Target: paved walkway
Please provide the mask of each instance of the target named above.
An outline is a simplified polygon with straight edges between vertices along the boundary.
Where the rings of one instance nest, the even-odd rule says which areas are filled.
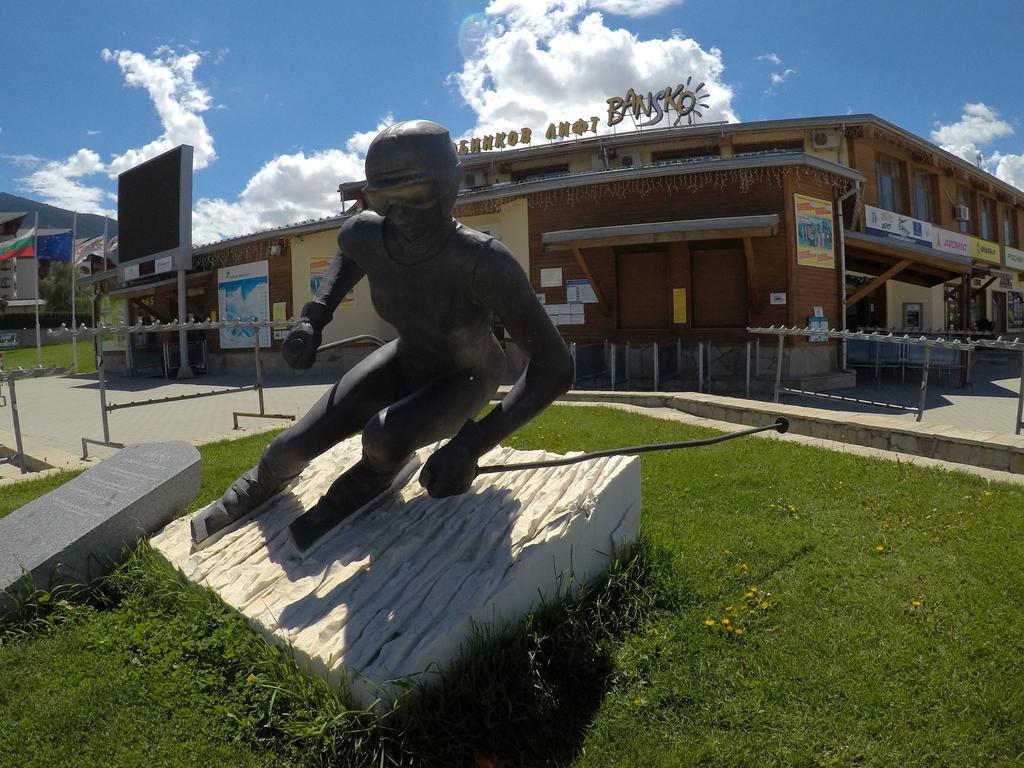
[[[81,438],[101,439],[102,433],[98,388],[94,375],[25,380],[17,384],[19,412],[26,453],[56,467],[82,467],[90,464],[81,462]],[[111,440],[125,443],[166,440],[183,440],[197,444],[288,425],[290,421],[242,418],[239,431],[233,430],[232,411],[258,411],[257,394],[249,391],[120,410],[108,414]],[[962,389],[948,383],[931,383],[923,423],[1011,434],[1016,414],[1020,361],[1004,359],[980,359],[974,370],[974,387]],[[113,378],[108,384],[109,404],[183,395],[252,384],[250,377],[202,377],[185,382],[150,379]],[[327,391],[335,379],[321,376],[293,376],[267,379],[265,394],[266,412],[302,415]],[[868,379],[867,385],[842,394],[874,400],[917,405],[919,376],[909,374],[905,385],[892,376],[877,390]],[[792,404],[854,414],[877,413],[913,421],[914,413],[799,397],[786,399]],[[0,446],[15,447],[10,407],[0,408]],[[14,466],[0,464],[0,481],[23,477]],[[113,449],[90,446],[90,463],[109,455]]]
[[[1021,364],[1020,355],[992,354],[986,352],[979,353],[972,367],[972,384],[961,388],[956,381],[938,380],[934,375],[930,378],[922,423],[1013,434],[1016,417],[1020,384]],[[919,403],[921,375],[920,370],[907,370],[904,382],[899,371],[884,372],[879,387],[874,384],[872,371],[859,368],[857,388],[830,392],[849,397],[906,406],[916,409]],[[784,395],[784,402],[821,409],[854,413],[875,413],[912,421],[916,419],[916,412],[833,401],[812,397]]]

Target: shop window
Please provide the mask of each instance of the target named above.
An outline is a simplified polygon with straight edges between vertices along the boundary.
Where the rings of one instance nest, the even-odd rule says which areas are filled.
[[[563,176],[568,174],[569,170],[568,164],[556,165],[516,171],[511,174],[511,180],[514,182],[520,182],[535,181],[548,178]]]
[[[716,145],[704,145],[704,146],[670,150],[652,153],[652,163],[655,165],[660,165],[717,158],[720,156],[720,148]]]
[[[914,173],[914,186],[913,190],[914,198],[914,216],[919,219],[930,222],[935,220],[934,210],[935,190],[936,181],[934,176],[926,172],[918,171]]]
[[[996,232],[995,221],[995,212],[993,202],[987,198],[979,197],[978,226],[978,234],[981,239],[990,241],[995,239]]]
[[[878,202],[878,207],[898,213],[906,213],[906,173],[902,162],[883,155],[877,155],[876,160],[876,171]]]
[[[1010,291],[1006,293],[1007,299],[1007,324],[1009,328],[1018,329],[1024,328],[1024,293],[1016,291]]]
[[[1002,230],[1003,236],[1002,241],[1004,245],[1014,248],[1018,247],[1018,243],[1016,223],[1016,212],[1014,208],[1010,206],[1004,206],[1003,211]]]

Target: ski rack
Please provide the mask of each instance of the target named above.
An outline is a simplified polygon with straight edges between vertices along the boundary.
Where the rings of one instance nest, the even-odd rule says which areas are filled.
[[[778,346],[773,401],[778,403],[781,393],[901,410],[916,413],[916,421],[922,421],[925,408],[932,349],[954,349],[968,354],[983,344],[977,340],[962,341],[942,338],[912,337],[907,334],[900,335],[849,331],[815,329],[804,327],[747,327],[748,333],[778,336]],[[782,387],[781,378],[785,337],[813,337],[840,340],[861,340],[879,343],[906,345],[923,348],[922,373],[918,406],[913,407]],[[1020,419],[1018,414],[1017,430],[1019,434]]]
[[[124,324],[105,326],[69,328],[62,324],[60,328],[48,330],[48,336],[56,338],[91,338],[94,343],[100,399],[103,440],[82,437],[82,459],[88,459],[88,445],[96,445],[122,449],[125,445],[111,440],[108,413],[117,410],[255,390],[258,396],[259,412],[232,412],[234,429],[239,429],[238,417],[295,420],[296,416],[292,414],[267,413],[265,407],[262,368],[258,338],[258,329],[278,329],[291,327],[295,320],[277,321],[259,321],[254,318],[252,320],[212,321],[213,320],[163,323],[158,321],[148,324],[138,323],[131,325]],[[254,346],[255,384],[176,396],[108,404],[101,337],[105,335],[132,335],[142,333],[162,333],[182,331],[202,331],[245,328],[257,330]]]
[[[16,444],[16,453],[9,457],[0,457],[0,464],[18,464],[23,474],[29,473],[23,445],[17,401],[15,381],[21,379],[37,378],[58,375],[66,370],[58,366],[44,367],[37,366],[29,369],[21,368],[6,370],[0,368],[0,385],[7,382]],[[4,400],[0,407],[6,407],[7,401],[0,392],[0,398]]]

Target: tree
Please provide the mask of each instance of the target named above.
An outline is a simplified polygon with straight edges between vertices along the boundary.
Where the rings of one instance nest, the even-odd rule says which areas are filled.
[[[39,281],[39,296],[47,302],[47,311],[52,312],[72,312],[71,299],[72,267],[69,262],[51,262],[48,274]],[[84,287],[77,283],[76,300],[76,311],[87,314],[93,300],[93,292],[91,287]]]

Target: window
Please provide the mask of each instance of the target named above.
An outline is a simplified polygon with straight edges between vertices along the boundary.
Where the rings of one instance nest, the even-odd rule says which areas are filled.
[[[562,176],[568,174],[569,170],[568,164],[567,164],[515,171],[511,175],[511,181],[516,182],[534,181],[548,178]]]
[[[1024,293],[1013,291],[1007,292],[1007,324],[1009,328],[1024,328]]]
[[[928,222],[934,221],[935,177],[931,174],[917,170],[914,174],[914,217]]]
[[[715,158],[720,157],[720,148],[716,145],[706,145],[702,146],[690,148],[670,150],[652,153],[652,162],[656,165]]]
[[[1016,212],[1014,208],[1010,206],[1003,206],[1003,236],[1002,241],[1004,245],[1014,248],[1018,245],[1016,222]]]
[[[987,198],[979,197],[978,228],[978,234],[981,239],[990,241],[995,239],[996,232],[995,223],[995,214],[993,202]]]
[[[790,153],[803,151],[803,139],[795,139],[753,144],[734,145],[734,156],[746,156],[768,154]]]
[[[878,206],[883,209],[898,213],[906,213],[906,203],[905,172],[903,168],[903,163],[892,158],[880,155],[876,159],[876,169],[878,200]]]

